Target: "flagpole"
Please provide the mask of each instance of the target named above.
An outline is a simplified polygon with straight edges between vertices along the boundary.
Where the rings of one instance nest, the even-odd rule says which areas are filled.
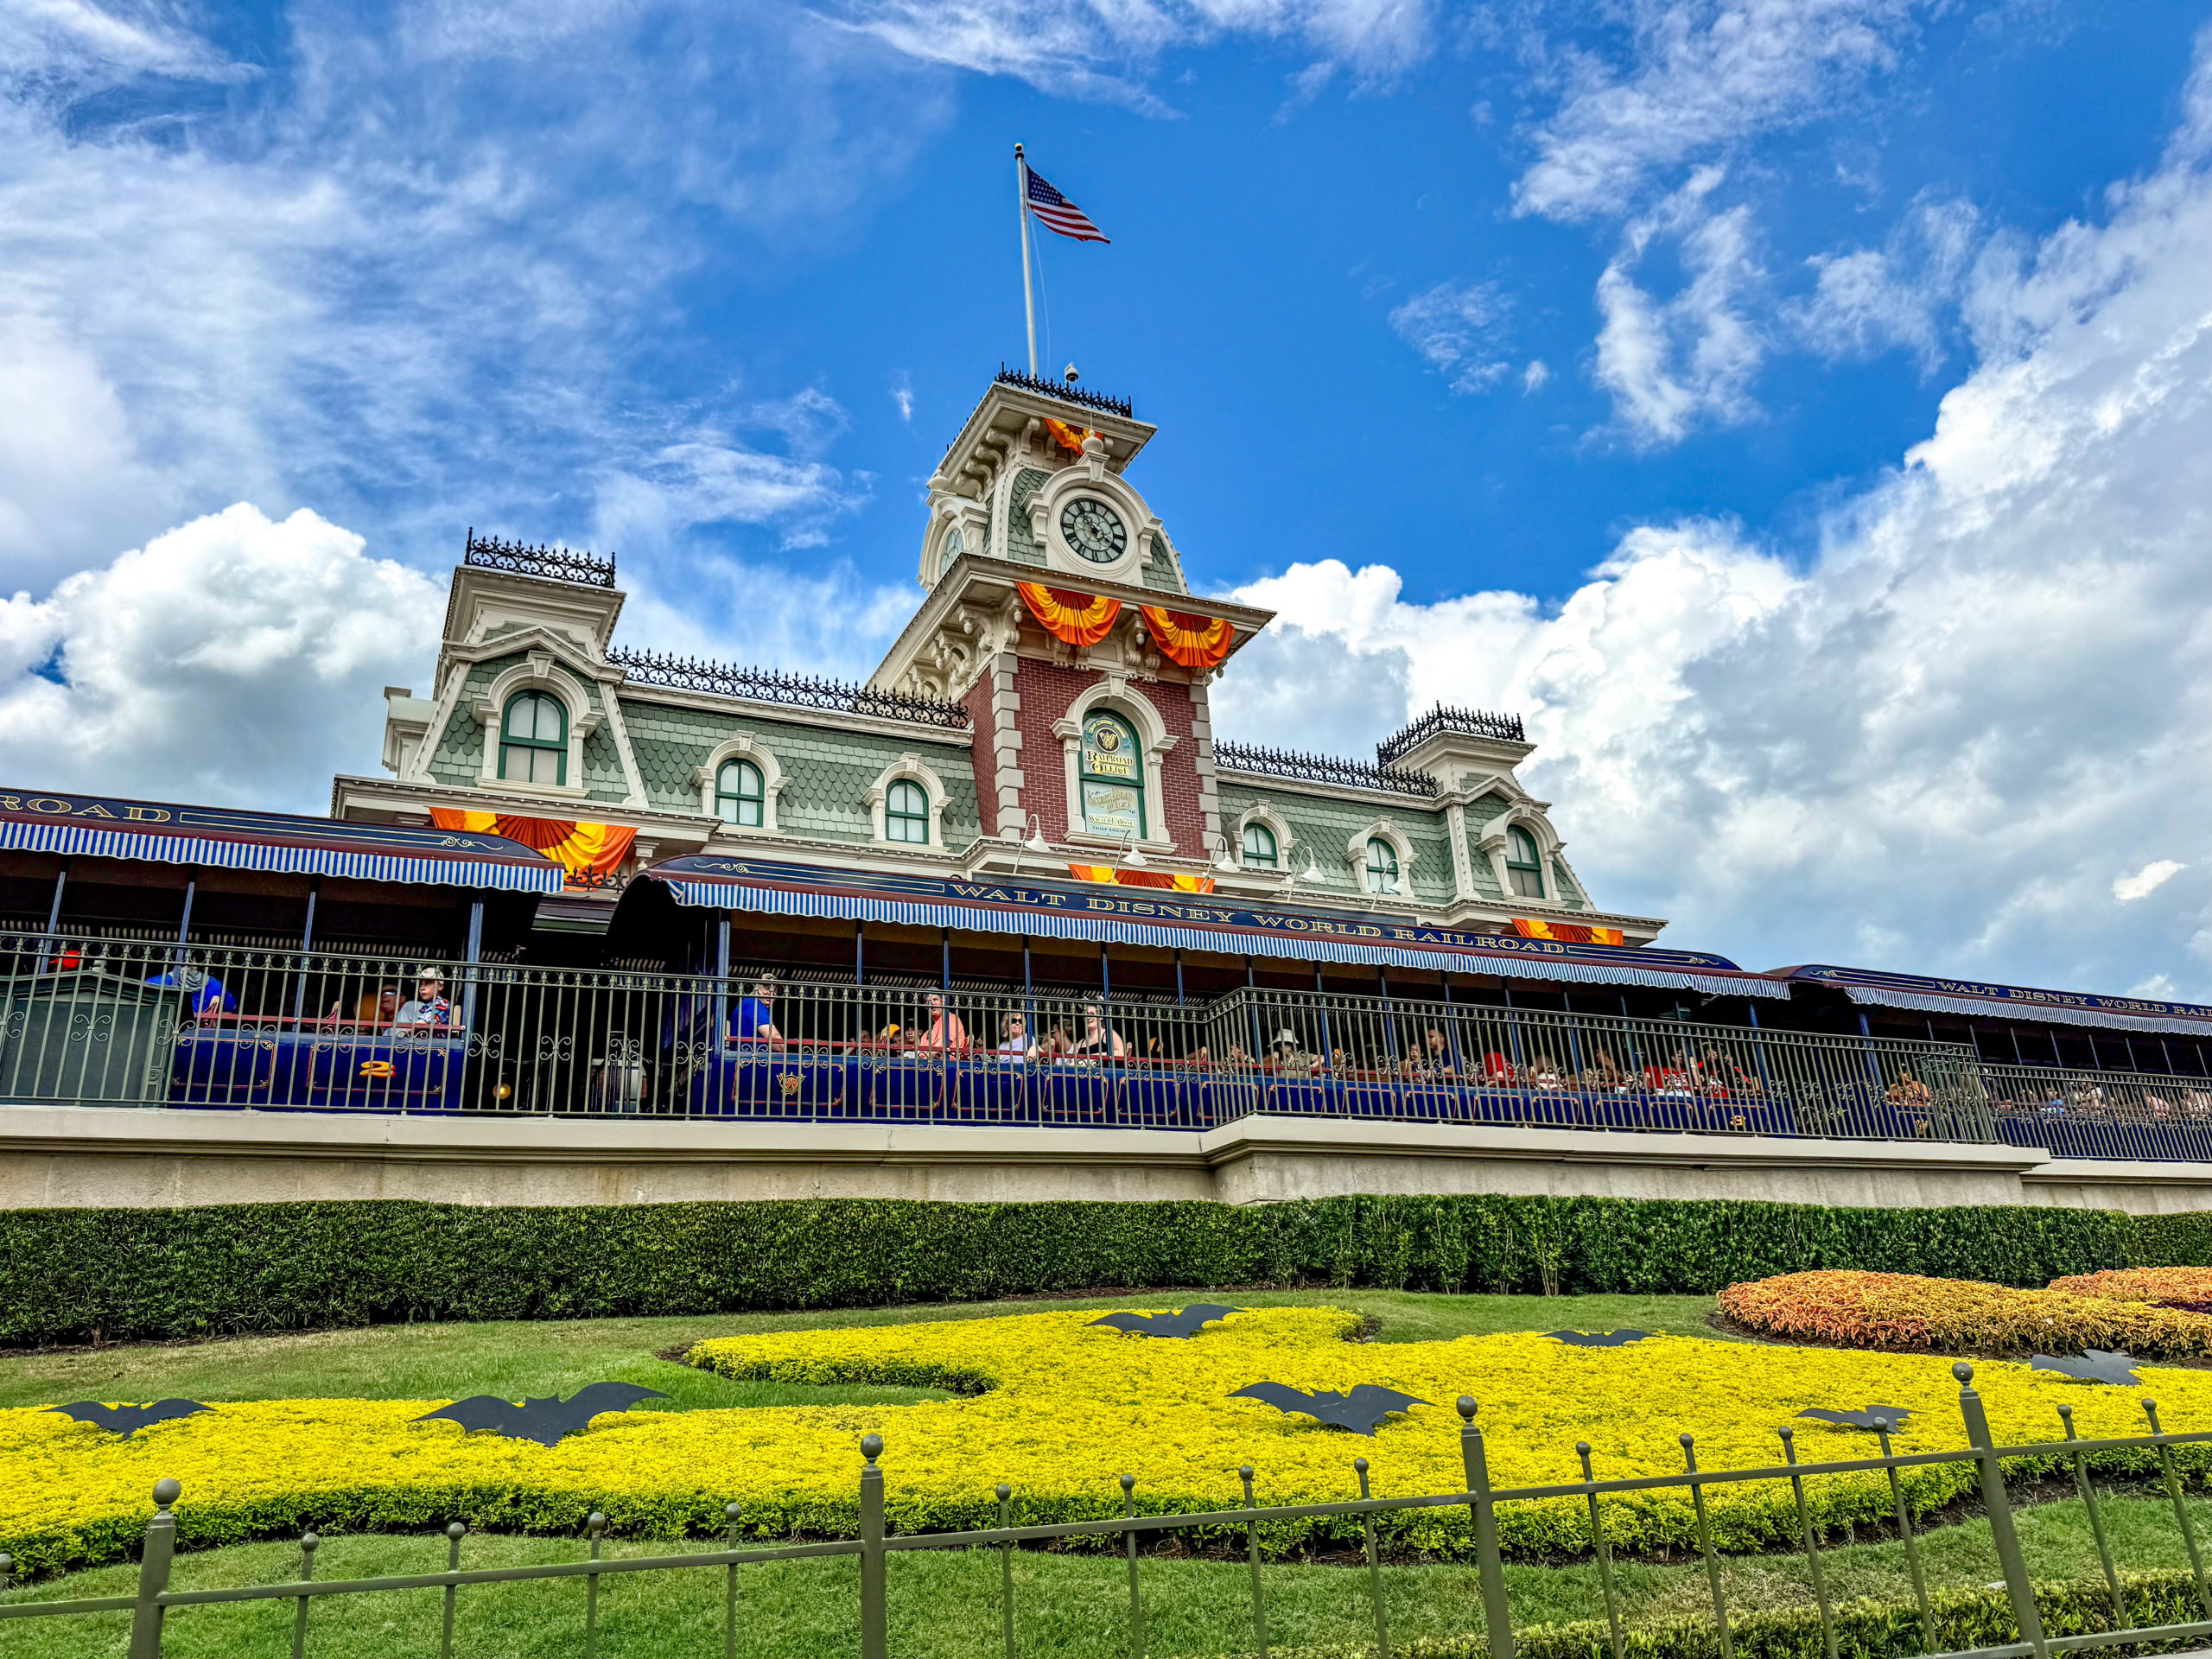
[[[1017,168],[1017,188],[1020,228],[1025,308],[1027,330],[1028,365],[1031,378],[1037,376],[1036,336],[1033,299],[1032,292],[1031,254],[1027,227],[1028,219],[1026,162],[1022,145],[1018,142],[1014,149]]]

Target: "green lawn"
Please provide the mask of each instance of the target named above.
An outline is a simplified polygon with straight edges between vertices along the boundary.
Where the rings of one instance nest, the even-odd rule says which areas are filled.
[[[903,1659],[988,1659],[1001,1652],[998,1556],[986,1552],[894,1554],[887,1567],[893,1651]],[[816,1659],[857,1652],[856,1574],[849,1560],[775,1563],[741,1570],[738,1651],[752,1659]],[[1023,1655],[1116,1659],[1127,1653],[1127,1568],[1116,1558],[1022,1554],[1015,1557],[1018,1633]],[[721,1653],[723,1572],[711,1569],[610,1579],[601,1592],[604,1659],[652,1659]],[[1146,1558],[1140,1567],[1153,1659],[1250,1652],[1249,1579],[1241,1562]],[[546,1659],[580,1652],[584,1588],[575,1581],[468,1587],[459,1597],[456,1653],[475,1659]],[[1284,1564],[1262,1571],[1274,1646],[1372,1642],[1366,1574],[1343,1566]],[[320,1659],[381,1659],[394,1653],[435,1653],[441,1616],[438,1592],[403,1592],[317,1605],[306,1651]],[[280,1659],[289,1651],[292,1605],[179,1608],[168,1616],[163,1653],[196,1659]],[[1472,1567],[1430,1565],[1385,1568],[1385,1603],[1394,1637],[1460,1635],[1479,1626],[1478,1592]],[[1595,1568],[1588,1565],[1508,1565],[1505,1577],[1516,1627],[1604,1618]],[[126,1615],[0,1624],[0,1650],[17,1659],[95,1659],[124,1652]],[[1699,1564],[1620,1562],[1616,1577],[1626,1622],[1710,1615],[1708,1592]],[[2067,1501],[2022,1511],[2018,1530],[2037,1577],[2094,1579],[2099,1572],[2081,1504]],[[319,1579],[438,1570],[445,1561],[442,1539],[359,1536],[331,1539],[318,1554]],[[2127,1497],[2106,1504],[2107,1532],[2126,1565],[2187,1566],[2168,1504]],[[291,1580],[298,1556],[292,1546],[259,1543],[179,1558],[175,1586],[202,1588]],[[1911,1591],[1902,1546],[1891,1541],[1823,1552],[1831,1596],[1908,1597]],[[1923,1554],[1930,1587],[1986,1586],[1999,1576],[1986,1526],[1975,1522],[1926,1534]],[[1809,1579],[1801,1556],[1733,1559],[1724,1565],[1731,1610],[1810,1604]],[[578,1541],[488,1536],[466,1541],[463,1565],[482,1567],[579,1559]],[[122,1565],[81,1573],[11,1594],[10,1601],[130,1593],[136,1568]],[[607,1547],[608,1556],[663,1552],[671,1547],[627,1541]],[[2195,1503],[2198,1529],[2212,1529],[2212,1503]]]
[[[1381,1342],[1416,1342],[1510,1331],[1636,1327],[1657,1332],[1714,1336],[1705,1319],[1717,1305],[1712,1297],[1568,1297],[1449,1296],[1361,1290],[1255,1292],[1188,1290],[1113,1299],[1055,1300],[766,1314],[384,1326],[309,1333],[0,1356],[0,1407],[50,1404],[86,1398],[141,1402],[170,1395],[218,1401],[314,1397],[446,1399],[485,1392],[512,1398],[564,1395],[595,1380],[626,1380],[667,1391],[676,1409],[800,1404],[894,1403],[946,1396],[938,1391],[893,1387],[819,1387],[728,1381],[656,1357],[660,1352],[709,1337],[768,1331],[972,1319],[1058,1309],[1179,1306],[1204,1300],[1250,1306],[1338,1305],[1369,1316]]]

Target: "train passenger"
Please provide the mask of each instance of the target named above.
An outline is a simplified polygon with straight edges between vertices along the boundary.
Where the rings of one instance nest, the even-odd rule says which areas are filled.
[[[1126,1052],[1124,1041],[1118,1033],[1103,1022],[1098,1004],[1084,1003],[1083,1009],[1084,1032],[1067,1046],[1066,1052],[1071,1056],[1093,1058],[1122,1058]]]
[[[732,1008],[730,1039],[736,1042],[782,1042],[782,1035],[773,1022],[773,1003],[778,986],[772,976],[763,976],[754,982],[750,995],[739,1000]]]
[[[914,1045],[918,1052],[941,1053],[963,1052],[969,1048],[969,1040],[963,1024],[957,1014],[948,1011],[942,994],[931,991],[925,1001],[931,1020],[926,1031],[918,1037]]]
[[[181,988],[187,992],[194,1013],[202,1016],[235,1013],[235,1005],[220,980],[196,965],[188,955],[181,957],[174,969],[143,982],[149,987]]]
[[[391,1034],[401,1036],[434,1036],[452,1025],[452,1007],[443,994],[444,988],[442,970],[433,966],[423,968],[418,976],[416,996],[400,1007]]]

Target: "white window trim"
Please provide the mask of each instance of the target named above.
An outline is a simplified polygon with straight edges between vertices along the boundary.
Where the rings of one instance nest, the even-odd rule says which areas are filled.
[[[1516,905],[1564,908],[1551,868],[1553,861],[1560,856],[1564,846],[1542,813],[1524,802],[1517,802],[1484,825],[1477,849],[1489,860],[1504,905],[1510,907]],[[1514,890],[1507,862],[1509,828],[1520,827],[1533,836],[1538,849],[1539,879],[1545,890],[1541,896],[1517,894]]]
[[[903,780],[915,782],[924,789],[929,804],[929,850],[940,852],[945,849],[942,823],[947,795],[943,779],[914,753],[901,755],[879,776],[868,791],[874,845],[896,850],[917,850],[918,843],[892,841],[887,834],[887,793],[892,784]]]
[[[1238,868],[1264,875],[1286,875],[1291,871],[1291,852],[1300,843],[1286,820],[1271,806],[1262,803],[1246,810],[1235,822],[1230,844],[1232,855]],[[1268,830],[1275,838],[1277,863],[1274,868],[1245,863],[1243,841],[1245,829],[1255,823]]]
[[[1364,895],[1411,898],[1414,892],[1411,879],[1416,855],[1410,842],[1389,817],[1376,818],[1354,834],[1346,843],[1346,855],[1351,868],[1355,891]],[[1397,855],[1398,871],[1395,885],[1382,894],[1374,894],[1367,885],[1367,845],[1371,840],[1382,839]]]
[[[583,799],[588,796],[582,759],[585,738],[600,725],[602,715],[590,707],[589,695],[573,674],[556,663],[550,651],[534,650],[521,662],[504,671],[476,701],[472,709],[485,731],[477,786],[483,789],[550,798]],[[565,777],[571,781],[556,785],[505,779],[499,776],[500,741],[505,707],[514,695],[530,690],[550,693],[562,702],[567,712],[568,753]]]
[[[1134,844],[1145,851],[1174,855],[1177,843],[1166,833],[1162,760],[1177,744],[1158,710],[1120,674],[1111,671],[1077,695],[1051,729],[1063,741],[1065,839],[1070,844],[1101,848],[1128,848],[1130,836],[1097,832],[1084,828],[1080,794],[1080,751],[1083,724],[1090,714],[1103,709],[1127,719],[1136,733],[1143,754],[1147,833]]]
[[[716,819],[716,834],[741,836],[783,834],[779,821],[779,798],[788,780],[772,752],[749,735],[741,734],[716,747],[695,772],[695,782],[700,789],[702,815]],[[723,766],[734,760],[748,760],[760,770],[763,781],[763,823],[759,826],[742,826],[728,823],[718,817],[717,780]]]

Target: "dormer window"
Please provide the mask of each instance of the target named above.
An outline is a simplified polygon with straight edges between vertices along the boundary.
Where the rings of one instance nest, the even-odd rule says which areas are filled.
[[[762,769],[749,760],[735,760],[724,762],[718,771],[716,787],[716,812],[722,823],[742,828],[760,828],[765,824],[766,789]]]
[[[1541,899],[1545,895],[1541,855],[1533,834],[1522,828],[1515,825],[1508,830],[1507,839],[1506,867],[1514,896]]]
[[[1395,849],[1379,835],[1368,840],[1364,872],[1366,891],[1376,893],[1391,893],[1398,891],[1400,867]]]
[[[503,780],[559,786],[564,785],[568,745],[567,709],[559,698],[544,692],[526,691],[517,694],[507,702],[501,723],[499,776]]]
[[[1243,865],[1248,868],[1274,870],[1279,868],[1279,849],[1274,833],[1266,825],[1255,823],[1247,825],[1243,831],[1242,856]]]
[[[885,798],[885,836],[888,841],[925,845],[930,842],[929,795],[920,784],[903,780],[892,783]]]

